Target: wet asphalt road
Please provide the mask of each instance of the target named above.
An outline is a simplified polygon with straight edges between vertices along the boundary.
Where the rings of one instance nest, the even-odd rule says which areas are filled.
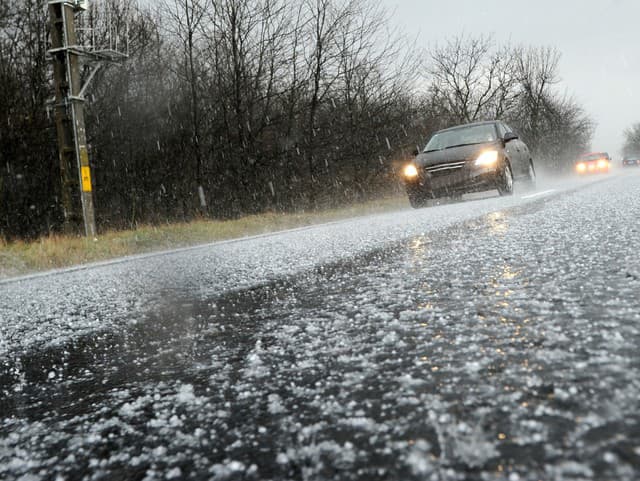
[[[590,181],[557,183],[506,199],[491,197],[415,211],[411,210],[77,270],[0,283],[0,480],[195,479],[206,480],[640,480],[640,174],[630,173]]]

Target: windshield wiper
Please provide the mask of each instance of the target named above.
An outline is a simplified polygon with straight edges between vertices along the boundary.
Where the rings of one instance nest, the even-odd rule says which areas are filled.
[[[482,141],[478,142],[475,142],[458,144],[452,145],[438,149],[436,149],[424,150],[423,153],[427,153],[431,152],[440,151],[452,148],[464,146],[475,145],[479,145],[485,143],[496,142],[494,141]]]
[[[456,147],[466,146],[473,145],[477,145],[485,142],[473,142],[471,143],[465,143],[453,145],[445,147],[445,149],[448,149]]]

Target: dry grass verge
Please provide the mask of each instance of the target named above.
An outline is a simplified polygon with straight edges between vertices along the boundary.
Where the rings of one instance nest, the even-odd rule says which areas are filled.
[[[106,232],[97,239],[54,235],[31,242],[5,242],[0,239],[0,278],[12,277],[30,273],[117,258],[130,255],[189,246],[210,242],[237,238],[327,222],[398,209],[408,205],[406,197],[398,196],[337,209],[314,212],[289,214],[269,213],[244,217],[236,220],[224,221],[198,221],[157,226],[141,226],[134,230]]]

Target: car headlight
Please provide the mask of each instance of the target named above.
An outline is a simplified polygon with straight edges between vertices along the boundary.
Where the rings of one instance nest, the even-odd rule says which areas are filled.
[[[597,163],[598,170],[599,169],[604,169],[608,168],[608,162],[605,160],[599,160]]]
[[[409,164],[404,168],[403,172],[404,176],[409,179],[412,179],[418,176],[418,171],[415,165],[411,164]]]
[[[578,163],[576,166],[576,170],[579,172],[585,172],[587,168],[585,163]]]
[[[489,150],[491,151],[486,151],[481,154],[475,161],[475,165],[478,166],[487,167],[492,166],[496,164],[498,160],[498,152],[494,150]]]

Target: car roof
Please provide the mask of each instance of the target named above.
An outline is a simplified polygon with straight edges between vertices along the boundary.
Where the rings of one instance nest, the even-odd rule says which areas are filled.
[[[458,125],[446,128],[446,129],[439,130],[437,133],[445,132],[459,129],[466,128],[473,126],[483,125],[494,124],[494,125],[500,122],[499,120],[491,120],[487,121],[481,121]]]

